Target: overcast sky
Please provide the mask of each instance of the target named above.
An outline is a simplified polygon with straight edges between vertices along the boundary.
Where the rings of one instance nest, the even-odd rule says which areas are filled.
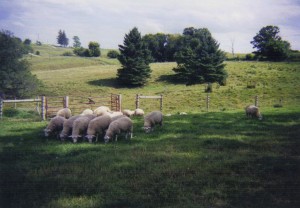
[[[133,27],[137,27],[142,35],[151,33],[182,34],[184,28],[190,27],[199,28],[208,28],[212,35],[220,44],[220,49],[230,52],[233,42],[235,52],[247,53],[254,51],[250,42],[263,26],[274,25],[280,28],[280,36],[291,43],[293,49],[300,50],[300,0],[0,0],[0,29],[12,31],[14,35],[23,39],[28,38],[35,42],[37,39],[43,43],[53,44],[57,44],[56,38],[60,29],[64,30],[69,40],[69,45],[73,44],[73,36],[78,36],[83,46],[86,47],[90,41],[95,41],[101,44],[101,48],[117,49],[119,44],[123,44],[124,37]]]

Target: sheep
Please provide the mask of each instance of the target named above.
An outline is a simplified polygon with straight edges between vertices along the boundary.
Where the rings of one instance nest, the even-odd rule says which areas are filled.
[[[106,115],[108,115],[112,118],[114,118],[114,117],[123,115],[123,113],[119,111],[115,111],[117,112],[107,112]]]
[[[137,108],[134,113],[134,115],[139,116],[143,116],[144,115],[144,111],[141,109]]]
[[[96,109],[95,109],[93,113],[97,116],[99,116],[103,115],[107,112],[111,112],[109,108],[105,106],[101,106],[99,107]]]
[[[124,115],[127,115],[125,116],[130,117],[134,115],[135,111],[132,111],[128,109],[126,109],[122,111]]]
[[[124,115],[119,115],[117,116],[111,117],[111,120],[114,121],[120,118],[128,117]]]
[[[89,122],[97,116],[95,115],[84,115],[86,116],[81,116],[74,120],[72,128],[72,135],[68,137],[72,138],[74,144],[75,143],[79,140],[77,139],[83,136],[82,134],[85,134],[87,130]]]
[[[93,110],[89,109],[85,109],[80,115],[92,115],[93,114]]]
[[[60,138],[63,142],[67,136],[71,134],[73,125],[73,122],[79,117],[81,116],[79,115],[75,116],[73,116],[66,120],[65,120],[63,124],[63,128],[60,134]]]
[[[108,115],[102,115],[104,116],[100,116],[93,119],[89,122],[87,130],[87,136],[86,134],[85,139],[86,137],[91,144],[93,139],[94,138],[96,137],[96,141],[98,141],[98,135],[100,134],[104,134],[105,131],[109,126],[112,120],[110,116]]]
[[[161,127],[163,123],[163,116],[161,112],[159,111],[154,111],[148,114],[144,117],[144,127],[143,127],[146,133],[150,133],[148,132],[153,131],[154,126],[157,124],[159,124]]]
[[[66,118],[67,119],[71,117],[72,115],[71,110],[68,108],[64,108],[59,110],[58,110],[56,114],[56,116],[61,116]]]
[[[51,135],[52,133],[52,135],[56,135],[58,138],[58,136],[60,132],[61,130],[62,132],[64,122],[66,121],[66,118],[61,116],[56,116],[52,118],[45,129],[44,128],[45,137],[47,137]]]
[[[258,118],[259,120],[263,120],[261,119],[263,118],[260,112],[258,107],[254,105],[249,105],[247,106],[246,106],[245,110],[246,116],[251,118],[255,117],[253,118]]]
[[[110,139],[116,138],[115,139],[115,141],[117,141],[117,137],[121,132],[125,132],[126,134],[126,140],[128,136],[128,134],[130,135],[130,139],[132,139],[133,125],[133,123],[131,119],[125,116],[126,117],[119,118],[116,120],[111,122],[105,135],[104,140],[106,144]]]

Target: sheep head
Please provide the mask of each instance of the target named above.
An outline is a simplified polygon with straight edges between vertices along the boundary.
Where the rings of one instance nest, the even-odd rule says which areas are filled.
[[[93,138],[97,137],[94,135],[86,135],[85,138],[88,139],[89,143],[92,143],[93,139]]]

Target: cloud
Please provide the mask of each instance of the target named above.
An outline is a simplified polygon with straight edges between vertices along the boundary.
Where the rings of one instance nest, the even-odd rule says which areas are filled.
[[[222,50],[231,51],[231,40],[234,40],[235,52],[250,52],[253,50],[250,42],[259,30],[266,25],[275,25],[279,27],[283,38],[291,42],[292,48],[300,50],[299,34],[300,4],[298,0],[254,0],[250,1],[238,0],[229,0],[225,1],[221,0],[202,1],[188,0],[150,0],[139,1],[133,0],[54,0],[2,0],[0,3],[0,23],[4,28],[14,32],[16,36],[23,38],[29,38],[35,41],[38,37],[42,42],[56,44],[56,38],[60,29],[65,30],[70,41],[74,35],[78,36],[85,47],[89,41],[96,41],[100,43],[102,48],[117,48],[118,44],[122,44],[125,33],[128,33],[132,28],[136,26],[142,34],[155,33],[181,33],[185,27],[208,28],[220,44]]]

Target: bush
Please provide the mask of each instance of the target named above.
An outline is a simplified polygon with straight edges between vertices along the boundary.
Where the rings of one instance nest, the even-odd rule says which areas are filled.
[[[36,55],[40,55],[40,51],[36,51],[35,53]]]
[[[246,60],[251,61],[249,60],[254,60],[254,56],[255,58],[254,54],[249,53],[251,54],[246,54],[245,59]]]
[[[112,58],[117,58],[119,54],[119,52],[115,50],[111,50],[107,53],[107,57]]]
[[[73,56],[73,52],[67,51],[62,54],[64,56]]]
[[[212,83],[208,83],[205,90],[206,93],[211,93],[213,91],[212,88]]]

